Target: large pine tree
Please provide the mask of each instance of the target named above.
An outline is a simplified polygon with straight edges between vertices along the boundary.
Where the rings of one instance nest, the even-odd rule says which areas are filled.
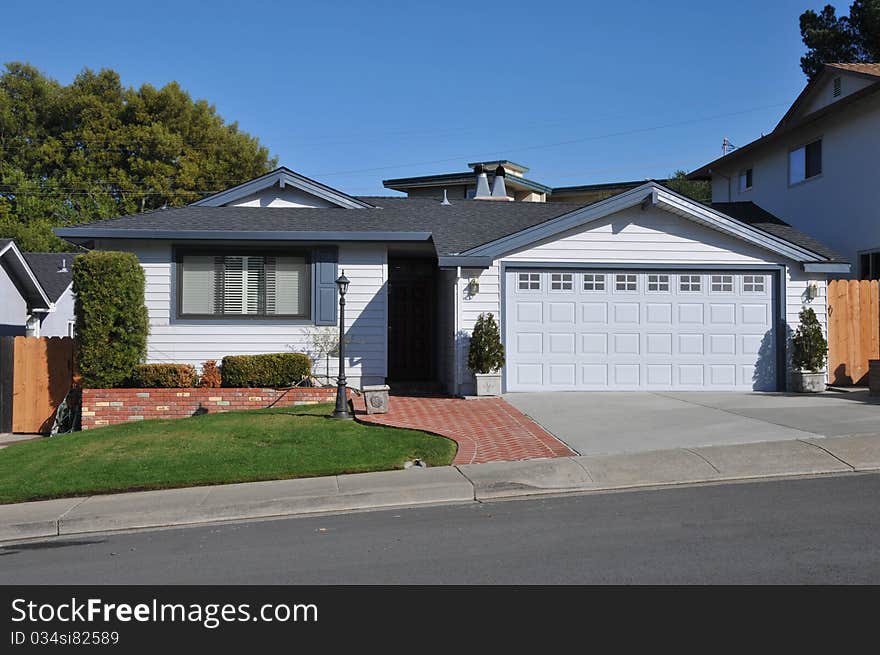
[[[0,78],[0,237],[15,238],[24,251],[62,250],[66,245],[51,232],[51,228],[158,208],[189,203],[205,195],[265,173],[277,164],[257,139],[239,130],[236,123],[226,123],[206,100],[194,100],[174,81],[159,89],[146,84],[137,89],[124,87],[117,72],[84,70],[68,85],[62,85],[28,64],[9,63]]]
[[[849,15],[837,16],[835,7],[827,5],[818,13],[812,10],[805,11],[799,18],[802,40],[809,50],[801,59],[801,68],[810,80],[821,70],[824,63],[880,62],[880,0],[855,0],[849,8]]]

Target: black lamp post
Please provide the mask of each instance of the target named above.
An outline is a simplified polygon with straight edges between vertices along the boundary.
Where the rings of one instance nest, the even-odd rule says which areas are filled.
[[[344,269],[341,275],[335,280],[339,294],[339,339],[338,352],[339,356],[338,369],[337,396],[335,410],[332,415],[333,418],[344,419],[352,419],[353,417],[348,407],[346,392],[347,381],[345,374],[345,365],[344,361],[345,353],[345,297],[349,284],[349,280],[344,274]]]

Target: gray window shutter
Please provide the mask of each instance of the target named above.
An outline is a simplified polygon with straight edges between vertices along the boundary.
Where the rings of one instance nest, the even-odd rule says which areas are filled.
[[[315,293],[315,325],[337,325],[337,292],[335,281],[338,276],[338,247],[332,246],[324,246],[314,249]]]

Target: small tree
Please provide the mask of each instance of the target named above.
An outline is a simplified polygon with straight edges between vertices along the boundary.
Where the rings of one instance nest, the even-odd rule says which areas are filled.
[[[129,253],[101,251],[93,251],[76,257],[73,269],[73,289],[75,296],[75,347],[83,385],[91,388],[112,387],[123,384],[132,374],[135,368],[145,357],[148,328],[148,315],[145,303],[145,274],[136,256]]]
[[[505,359],[504,347],[501,341],[499,327],[492,313],[480,315],[477,320],[471,337],[468,356],[468,367],[473,373],[484,374],[496,372],[503,367]]]
[[[824,370],[828,346],[823,334],[821,326],[812,308],[804,308],[799,315],[800,323],[792,339],[793,351],[792,359],[795,370],[806,371],[816,373]]]

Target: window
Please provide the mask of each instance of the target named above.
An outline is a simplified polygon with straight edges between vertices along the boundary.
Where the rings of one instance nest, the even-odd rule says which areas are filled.
[[[701,292],[701,275],[692,275],[688,274],[679,276],[679,290],[682,292]]]
[[[265,252],[231,252],[222,254],[186,253],[179,257],[179,316],[184,317],[212,318],[233,317],[267,317],[308,318],[310,313],[310,271],[308,258],[304,255],[280,254]]]
[[[637,291],[637,276],[634,274],[615,274],[615,290],[620,291]]]
[[[518,280],[518,286],[519,290],[540,290],[540,274],[536,273],[519,273]]]
[[[669,284],[669,275],[661,274],[649,274],[647,279],[648,281],[648,291],[657,292],[668,292],[670,287]]]
[[[711,292],[733,292],[733,275],[711,275]]]
[[[551,290],[562,290],[569,291],[573,289],[573,274],[567,273],[551,273]]]
[[[765,289],[765,277],[762,275],[743,275],[743,292],[748,293],[764,293]]]
[[[753,170],[754,169],[750,168],[745,170],[740,173],[739,182],[739,191],[743,192],[751,189],[753,185]]]
[[[880,251],[876,251],[872,252],[860,253],[860,269],[859,273],[860,279],[880,279]]]
[[[75,337],[75,320],[68,320],[67,325],[67,336],[72,338]]]
[[[583,279],[583,291],[605,291],[605,274],[584,274]]]
[[[793,185],[822,174],[822,141],[819,139],[789,152],[789,184]]]

